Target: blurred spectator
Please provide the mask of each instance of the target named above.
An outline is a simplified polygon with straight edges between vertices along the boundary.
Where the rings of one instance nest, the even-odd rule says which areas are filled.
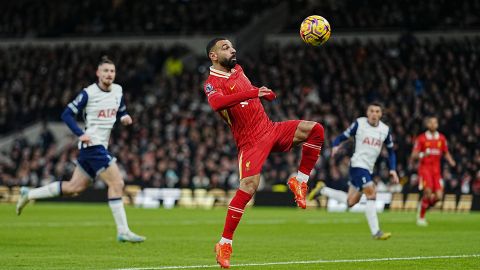
[[[278,98],[275,102],[263,104],[273,120],[306,119],[321,122],[326,129],[326,139],[323,151],[312,176],[311,186],[321,178],[329,185],[339,189],[347,189],[349,159],[352,149],[351,143],[344,146],[344,153],[333,160],[329,158],[331,140],[349,126],[351,120],[364,115],[367,102],[375,98],[385,103],[384,121],[392,127],[398,160],[398,172],[404,184],[404,193],[417,191],[418,178],[407,162],[415,135],[425,130],[422,123],[424,115],[436,113],[440,122],[440,129],[448,138],[450,151],[458,163],[457,167],[448,169],[445,176],[447,187],[454,192],[466,191],[467,180],[477,174],[471,190],[477,191],[480,162],[480,112],[475,106],[480,103],[480,61],[478,55],[480,38],[448,41],[444,40],[418,42],[413,36],[398,41],[354,42],[327,45],[321,49],[295,45],[281,47],[277,44],[265,44],[257,58],[249,57],[240,59],[246,73],[255,85],[267,85],[276,91]],[[198,71],[207,69],[208,64],[202,64],[194,71],[186,70],[175,76],[168,76],[162,71],[171,49],[148,46],[114,46],[103,48],[89,45],[49,47],[30,45],[0,49],[0,102],[5,99],[8,110],[0,109],[0,122],[8,133],[30,122],[42,119],[57,120],[65,105],[85,86],[92,83],[96,60],[106,52],[111,52],[117,64],[117,82],[123,85],[127,108],[134,121],[133,126],[126,128],[118,126],[112,131],[111,149],[124,173],[127,184],[136,184],[146,187],[193,187],[230,189],[238,186],[237,153],[231,133],[221,119],[209,107],[202,89],[206,74]],[[75,142],[58,154],[55,153],[55,143],[30,145],[20,137],[11,150],[3,152],[0,161],[0,183],[8,185],[37,185],[50,179],[69,179],[77,150]],[[265,164],[263,187],[268,189],[277,184],[284,184],[289,174],[296,172],[300,151],[296,149],[285,155],[272,155]],[[383,150],[376,166],[376,180],[386,183],[387,189],[398,188],[389,186],[388,182],[386,154]],[[420,79],[422,92],[417,92]]]
[[[166,1],[144,0],[86,0],[82,1],[66,0],[51,0],[47,1],[25,0],[1,1],[0,6],[2,13],[0,20],[0,37],[52,37],[91,36],[146,35],[159,34],[190,35],[206,33],[223,33],[240,30],[265,9],[274,7],[278,2],[273,0],[252,0],[232,1],[212,0],[208,1],[196,0],[174,0]]]

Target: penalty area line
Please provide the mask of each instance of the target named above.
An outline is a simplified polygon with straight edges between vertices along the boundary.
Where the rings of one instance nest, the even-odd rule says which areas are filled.
[[[231,267],[248,267],[278,265],[285,265],[308,264],[317,264],[340,263],[370,262],[398,261],[424,260],[441,259],[473,258],[480,258],[480,254],[469,254],[465,255],[456,255],[434,256],[401,257],[381,258],[350,259],[322,260],[298,261],[275,262],[257,263],[235,264],[231,265]],[[179,266],[167,266],[151,267],[129,268],[117,268],[113,270],[152,270],[175,269],[183,269],[206,268],[217,268],[220,266],[217,264],[213,265],[201,265]]]

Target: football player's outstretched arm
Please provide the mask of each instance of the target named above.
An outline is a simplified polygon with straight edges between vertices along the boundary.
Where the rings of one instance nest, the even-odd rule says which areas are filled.
[[[351,124],[349,128],[348,128],[341,134],[335,138],[332,144],[333,147],[332,150],[331,156],[334,157],[338,152],[340,148],[342,143],[347,140],[352,136],[355,136],[358,128],[358,123],[356,120],[355,122]]]
[[[208,101],[210,105],[214,111],[218,111],[223,110],[238,104],[241,102],[251,99],[264,96],[268,94],[267,91],[258,88],[254,88],[247,91],[237,93],[229,95],[224,95],[218,91],[208,95]]]

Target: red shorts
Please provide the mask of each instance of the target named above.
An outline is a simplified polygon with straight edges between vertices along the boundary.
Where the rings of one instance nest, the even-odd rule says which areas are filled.
[[[302,120],[289,120],[291,121],[278,122],[274,123],[274,127],[269,134],[252,146],[240,147],[238,155],[240,179],[256,175],[260,173],[264,163],[271,152],[287,152],[292,148],[294,136],[298,125]]]
[[[422,190],[427,188],[434,192],[443,190],[443,186],[441,178],[442,178],[440,172],[436,172],[433,170],[429,169],[425,168],[427,169],[420,169],[419,172],[419,189]]]

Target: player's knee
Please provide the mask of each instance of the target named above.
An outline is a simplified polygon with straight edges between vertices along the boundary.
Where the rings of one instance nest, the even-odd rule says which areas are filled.
[[[258,184],[256,180],[252,178],[244,178],[246,179],[242,179],[240,185],[240,189],[248,193],[253,195],[256,191],[258,187]]]
[[[123,190],[125,185],[123,180],[121,179],[118,180],[113,182],[111,182],[113,183],[109,186],[119,192],[123,192]]]
[[[354,206],[358,203],[358,202],[359,201],[354,198],[348,198],[347,202],[348,208],[350,208]]]
[[[323,125],[319,124],[321,123],[316,122],[315,123],[312,129],[311,133],[312,135],[314,134],[318,136],[323,140],[324,136],[324,129]]]

